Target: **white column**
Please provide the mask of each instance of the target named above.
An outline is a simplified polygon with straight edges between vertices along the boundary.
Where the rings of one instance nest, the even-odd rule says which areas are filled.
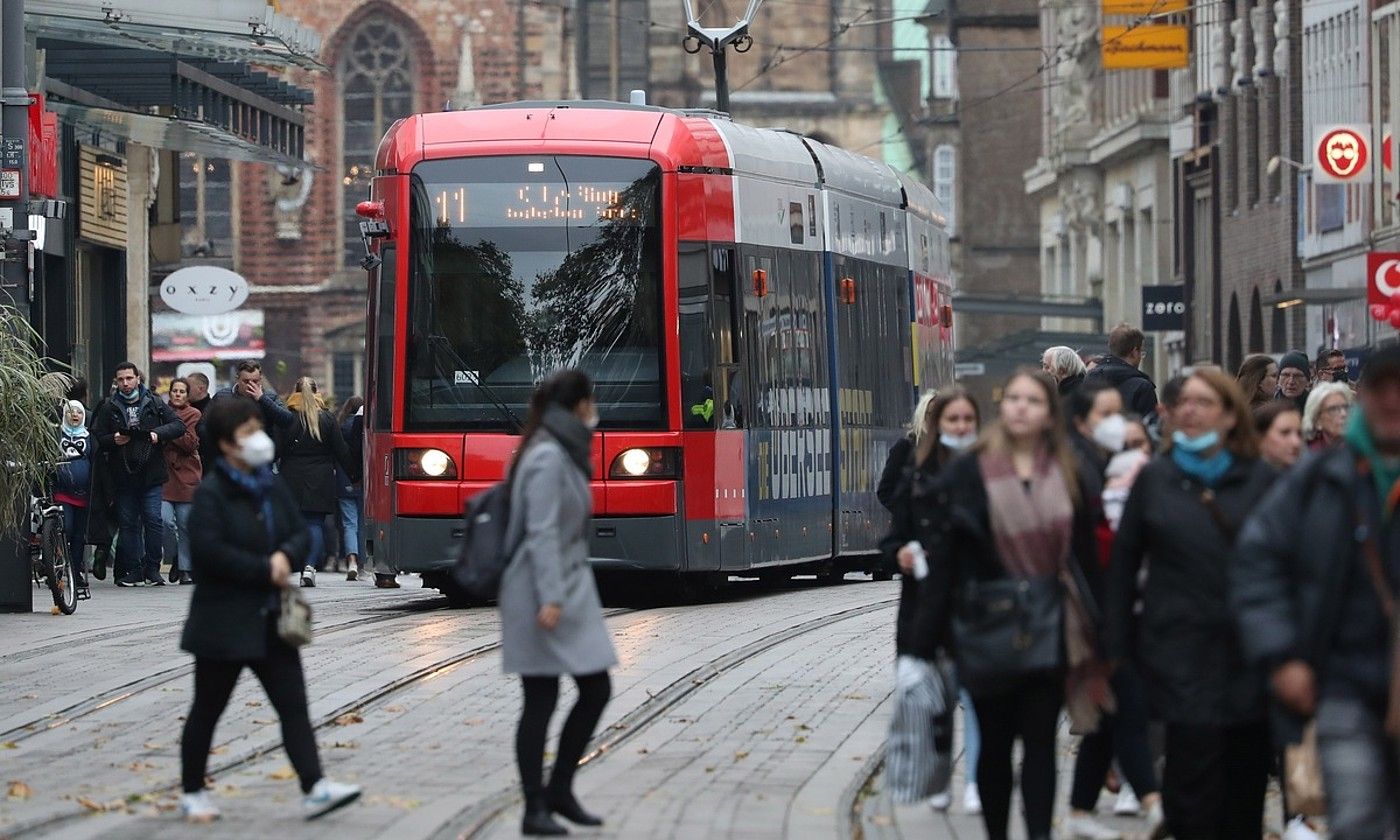
[[[154,199],[155,185],[153,168],[155,156],[152,150],[143,146],[127,143],[127,189],[126,306],[127,360],[134,362],[150,378],[150,275],[149,252],[149,211]]]

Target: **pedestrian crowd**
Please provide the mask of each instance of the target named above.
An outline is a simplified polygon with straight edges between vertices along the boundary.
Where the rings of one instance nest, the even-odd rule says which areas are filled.
[[[312,540],[297,578],[302,586],[312,587],[328,562],[343,563],[349,581],[371,571],[376,588],[399,588],[392,568],[367,569],[359,531],[363,510],[361,475],[364,446],[363,398],[354,395],[342,403],[338,415],[331,414],[315,380],[302,376],[285,402],[265,386],[259,362],[239,362],[232,387],[211,394],[208,377],[198,372],[172,380],[164,397],[151,389],[134,363],[122,363],[114,370],[111,392],[88,411],[86,383],[75,381],[64,404],[58,430],[61,455],[54,496],[61,505],[72,557],[86,558],[86,546],[94,546],[91,559],[77,564],[80,587],[88,587],[87,572],[104,581],[110,567],[116,586],[127,587],[195,583],[191,549],[204,536],[202,527],[190,528],[195,492],[222,455],[206,423],[211,406],[240,397],[252,400],[272,446],[266,463],[287,482]],[[338,525],[327,534],[326,523]],[[169,562],[167,577],[160,570]]]
[[[1262,836],[1270,777],[1280,779],[1285,839],[1387,840],[1400,831],[1400,634],[1395,603],[1400,574],[1400,346],[1371,354],[1355,384],[1341,352],[1249,357],[1235,376],[1203,365],[1157,388],[1142,368],[1144,334],[1123,324],[1110,333],[1107,356],[1086,360],[1070,347],[1053,347],[1003,384],[995,417],[984,423],[974,397],[957,388],[922,397],[904,438],[891,451],[878,491],[893,520],[881,550],[903,580],[896,629],[896,698],[887,755],[887,781],[897,799],[950,809],[955,716],[962,712],[965,778],[961,807],[982,817],[989,839],[1007,838],[1017,781],[1028,838],[1051,838],[1058,773],[1057,739],[1064,722],[1078,739],[1062,839],[1109,840],[1125,836],[1095,816],[1104,789],[1117,793],[1113,813],[1142,817],[1145,836],[1229,840]],[[1020,741],[1019,780],[1011,757]]]

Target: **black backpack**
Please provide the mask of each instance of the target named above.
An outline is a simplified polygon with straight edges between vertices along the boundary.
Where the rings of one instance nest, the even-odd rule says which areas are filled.
[[[508,546],[511,497],[511,488],[508,481],[502,481],[475,496],[467,503],[464,511],[463,534],[459,556],[452,570],[453,580],[472,597],[484,601],[497,599],[503,574],[511,559],[515,546]]]

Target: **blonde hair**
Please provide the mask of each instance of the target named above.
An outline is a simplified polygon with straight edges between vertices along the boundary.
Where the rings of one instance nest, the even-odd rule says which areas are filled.
[[[307,376],[303,376],[297,380],[295,393],[288,399],[288,407],[299,413],[301,421],[314,440],[322,441],[319,418],[319,414],[323,406],[315,380]]]
[[[1322,410],[1323,404],[1329,396],[1340,394],[1344,397],[1347,405],[1351,406],[1354,402],[1354,395],[1349,386],[1343,383],[1323,382],[1313,386],[1305,403],[1302,421],[1302,434],[1305,440],[1310,440],[1318,430],[1317,422]]]
[[[929,408],[938,395],[936,389],[929,389],[922,394],[918,400],[907,428],[908,435],[912,438],[916,451],[929,430]]]

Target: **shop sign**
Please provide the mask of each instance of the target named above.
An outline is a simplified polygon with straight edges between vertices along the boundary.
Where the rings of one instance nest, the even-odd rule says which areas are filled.
[[[153,314],[151,332],[152,361],[163,363],[228,360],[262,359],[266,352],[263,310],[238,310],[218,315],[196,315],[180,313],[160,312]]]
[[[1179,69],[1189,66],[1190,54],[1187,26],[1179,25],[1139,25],[1131,26],[1105,25],[1102,29],[1101,55],[1103,68],[1107,70],[1151,69]]]
[[[204,315],[217,315],[235,310],[247,300],[249,293],[249,286],[245,278],[235,272],[216,266],[201,265],[182,268],[168,275],[161,284],[160,291],[161,299],[174,310],[187,314]]]
[[[1102,11],[1104,15],[1152,16],[1183,12],[1188,11],[1190,4],[1190,0],[1102,0]]]
[[[1314,167],[1313,180],[1318,183],[1352,183],[1370,180],[1370,126],[1365,124],[1329,125],[1318,127],[1314,135],[1313,156]]]
[[[1143,331],[1179,331],[1185,329],[1185,320],[1184,285],[1179,285],[1142,286],[1143,313],[1142,326]]]

